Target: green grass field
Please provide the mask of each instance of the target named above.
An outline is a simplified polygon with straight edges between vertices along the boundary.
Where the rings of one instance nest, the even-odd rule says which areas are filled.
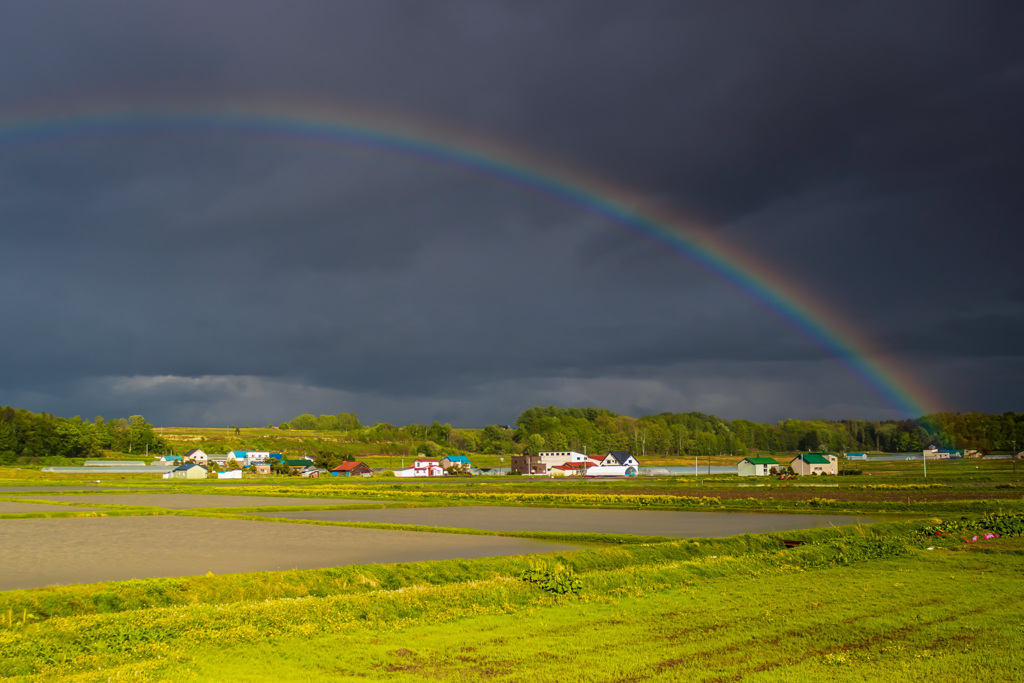
[[[868,530],[805,532],[806,545],[788,551],[757,540],[684,541],[640,547],[580,551],[549,557],[431,563],[424,572],[441,582],[418,581],[412,564],[397,587],[381,587],[388,568],[369,569],[360,588],[306,596],[140,608],[59,617],[23,624],[9,607],[10,626],[0,628],[1,673],[22,680],[138,681],[479,680],[509,681],[834,680],[1020,681],[1020,652],[1024,643],[1022,553],[1018,539],[999,539],[982,549],[956,546],[926,550],[927,539],[896,525],[871,536]],[[553,575],[574,576],[577,591],[560,594],[521,579],[523,564]],[[251,580],[243,575],[235,577],[241,594]],[[456,576],[444,582],[446,565]]]

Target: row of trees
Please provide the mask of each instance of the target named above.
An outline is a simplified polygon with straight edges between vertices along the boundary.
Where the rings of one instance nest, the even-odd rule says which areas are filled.
[[[753,450],[770,452],[805,451],[854,451],[915,452],[931,446],[959,449],[975,449],[986,452],[1015,452],[1018,446],[1024,447],[1024,414],[1006,413],[1001,415],[940,413],[904,421],[824,420],[788,420],[773,424],[736,420],[730,421],[701,413],[662,413],[637,419],[594,408],[561,408],[550,406],[527,409],[520,415],[514,441],[529,450],[571,450],[597,452],[620,449],[629,450],[641,457],[648,454],[665,454],[687,456],[724,453],[743,454]]]
[[[284,424],[281,428],[344,431],[348,440],[379,444],[403,454],[417,452],[435,455],[457,452],[507,453],[564,450],[597,453],[626,449],[638,455],[674,455],[688,457],[713,454],[745,454],[751,452],[850,451],[917,452],[930,446],[997,452],[1024,448],[1024,414],[938,413],[911,420],[868,421],[862,420],[786,420],[774,424],[725,419],[699,412],[658,414],[634,418],[600,408],[563,408],[552,406],[528,408],[519,415],[515,431],[492,424],[480,429],[458,429],[438,422],[400,426],[385,422],[362,428],[355,414],[320,415],[303,414]]]
[[[147,451],[160,452],[166,448],[164,442],[155,435],[152,426],[139,414],[126,419],[106,420],[100,415],[90,422],[79,417],[64,418],[45,413],[36,414],[26,410],[7,407],[0,408],[0,464],[11,464],[19,458],[38,458],[52,456],[72,458],[87,458],[100,456],[104,450],[133,454],[143,453]]]
[[[292,419],[279,425],[280,429],[324,431],[346,431],[362,428],[356,413],[343,413],[336,415],[327,414],[316,416],[307,413],[299,415]]]
[[[611,450],[629,450],[642,458],[649,455],[695,456],[725,453],[741,455],[749,452],[840,451],[916,452],[930,446],[991,452],[1015,452],[1024,447],[1024,414],[937,413],[912,420],[892,421],[837,420],[787,420],[773,424],[724,419],[698,412],[661,414],[634,418],[598,408],[562,408],[552,406],[531,408],[520,414],[515,432],[495,424],[479,429],[460,429],[435,421],[429,425],[415,423],[401,427],[385,422],[362,428],[355,413],[313,416],[305,413],[283,424],[282,428],[345,432],[345,440],[382,444],[385,452],[407,455],[422,453],[437,456],[459,452],[509,453],[560,450],[601,453]],[[140,415],[115,420],[67,418],[8,407],[0,408],[0,464],[11,464],[19,458],[57,456],[76,458],[98,457],[105,450],[131,454],[166,451],[166,444],[154,434],[152,426]]]

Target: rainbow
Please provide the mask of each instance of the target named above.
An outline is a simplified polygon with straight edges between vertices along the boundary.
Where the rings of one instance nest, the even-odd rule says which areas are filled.
[[[831,309],[763,263],[698,226],[615,185],[526,150],[417,121],[397,118],[387,113],[332,109],[284,108],[250,103],[232,107],[129,107],[81,111],[60,115],[35,114],[0,120],[0,150],[64,144],[84,139],[166,134],[275,138],[299,144],[353,146],[450,167],[512,185],[587,213],[631,235],[687,257],[791,323],[798,330],[834,355],[888,404],[908,418],[940,411],[940,404],[915,377],[895,363]]]

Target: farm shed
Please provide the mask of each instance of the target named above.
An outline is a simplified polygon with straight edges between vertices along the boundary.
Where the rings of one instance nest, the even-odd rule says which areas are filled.
[[[364,463],[359,460],[354,462],[344,462],[331,470],[331,476],[343,476],[347,477],[356,476],[370,477],[373,474],[371,469]]]
[[[170,478],[177,479],[206,479],[208,472],[206,467],[193,463],[189,463],[173,469],[170,473]]]
[[[833,475],[837,474],[837,464],[838,458],[834,455],[822,453],[808,453],[799,455],[790,462],[790,466],[797,475]]]
[[[767,476],[771,474],[771,469],[774,468],[778,469],[780,465],[774,458],[768,457],[748,457],[740,461],[737,465],[737,472],[738,476]]]
[[[586,471],[585,477],[630,477],[637,476],[638,472],[638,468],[634,466],[608,466],[603,465],[595,467],[589,467]]]

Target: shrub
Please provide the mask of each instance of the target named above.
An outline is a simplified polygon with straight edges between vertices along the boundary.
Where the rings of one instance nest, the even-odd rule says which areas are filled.
[[[571,568],[565,568],[560,565],[556,567],[546,567],[532,568],[525,571],[518,577],[523,581],[535,584],[544,591],[561,595],[578,594],[582,591],[582,582]]]

